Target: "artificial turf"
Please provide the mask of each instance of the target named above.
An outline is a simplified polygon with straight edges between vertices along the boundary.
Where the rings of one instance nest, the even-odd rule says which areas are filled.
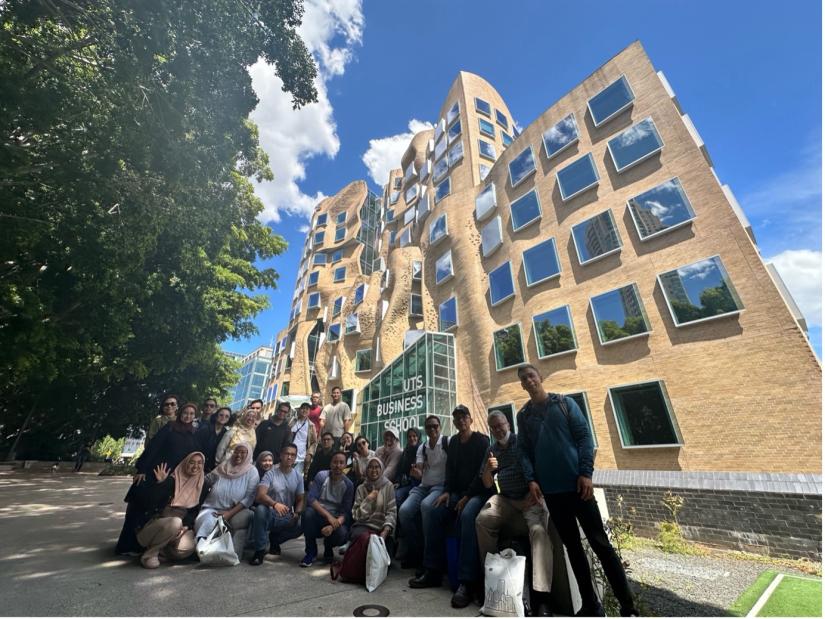
[[[758,614],[759,617],[822,617],[822,581],[785,575],[783,579]]]
[[[750,587],[742,593],[735,603],[729,608],[729,613],[734,616],[741,617],[745,617],[759,598],[776,576],[777,572],[770,570],[763,571]]]

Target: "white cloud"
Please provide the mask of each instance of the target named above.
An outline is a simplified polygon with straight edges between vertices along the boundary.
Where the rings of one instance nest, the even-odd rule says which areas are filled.
[[[787,250],[767,260],[774,264],[810,326],[821,325],[822,301],[822,251],[803,250]]]
[[[260,61],[250,68],[253,87],[260,101],[250,118],[259,126],[261,147],[268,153],[275,180],[257,184],[255,190],[266,208],[259,218],[262,222],[279,221],[283,212],[310,217],[315,205],[326,196],[322,193],[305,194],[298,185],[306,176],[306,164],[312,157],[323,156],[334,158],[340,149],[333,109],[328,99],[326,83],[331,77],[343,74],[347,63],[353,59],[353,48],[361,43],[364,21],[360,0],[306,0],[304,17],[299,32],[316,60],[319,68],[319,76],[315,82],[319,100],[298,110],[292,110],[291,95],[282,91],[282,82],[266,64]]]
[[[408,132],[386,137],[369,140],[369,148],[362,156],[362,160],[368,169],[371,178],[378,186],[382,186],[387,181],[389,174],[392,169],[400,167],[402,157],[405,151],[414,135],[424,130],[434,128],[431,123],[413,119],[408,124]]]
[[[310,229],[309,225],[301,225],[298,229],[299,232],[303,234],[306,234]]]

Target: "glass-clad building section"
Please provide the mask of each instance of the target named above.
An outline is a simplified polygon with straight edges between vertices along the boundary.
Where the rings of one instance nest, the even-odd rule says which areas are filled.
[[[229,406],[235,411],[242,409],[250,400],[262,398],[272,363],[273,353],[272,347],[260,347],[245,357],[234,353],[226,353],[242,363],[241,367],[238,371],[239,380],[229,391],[231,399]]]
[[[391,427],[401,436],[411,427],[423,429],[426,416],[435,415],[441,419],[442,433],[448,436],[453,433],[451,413],[456,404],[456,362],[454,337],[450,334],[434,332],[425,332],[400,355],[391,362],[364,387],[362,393],[360,432],[369,439],[372,445],[381,444],[383,431]]]
[[[381,198],[369,191],[360,212],[361,220],[361,226],[356,239],[364,246],[360,258],[360,265],[363,275],[370,275],[375,270],[379,257],[378,246],[381,233]]]

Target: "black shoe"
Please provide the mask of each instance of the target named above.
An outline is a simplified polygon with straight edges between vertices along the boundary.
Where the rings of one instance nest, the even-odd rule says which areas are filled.
[[[454,608],[464,608],[469,605],[472,598],[472,596],[468,585],[461,583],[451,599],[451,606]]]
[[[261,565],[264,561],[265,551],[255,551],[253,557],[249,560],[249,564],[255,566]]]
[[[275,543],[271,543],[269,549],[269,554],[279,556],[281,555],[281,548],[279,544]]]
[[[621,609],[620,613],[622,617],[641,617],[640,612],[634,606],[629,609]]]
[[[552,612],[549,605],[545,602],[539,602],[531,616],[548,617],[552,616]]]
[[[334,559],[333,550],[331,549],[325,549],[323,556],[323,560],[322,560],[324,564],[329,564],[333,563]]]
[[[581,610],[574,616],[581,617],[605,617],[605,612],[602,604],[597,602],[596,606],[592,608],[588,608],[582,607]]]
[[[410,579],[408,583],[410,587],[415,589],[437,587],[441,586],[442,580],[442,574],[428,569],[420,576]]]

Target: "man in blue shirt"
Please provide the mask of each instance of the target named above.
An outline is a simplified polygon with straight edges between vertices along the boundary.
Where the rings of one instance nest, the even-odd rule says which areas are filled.
[[[544,497],[553,522],[568,552],[569,559],[580,590],[582,606],[578,616],[604,616],[604,610],[594,591],[588,561],[582,546],[577,519],[601,565],[620,605],[622,616],[638,616],[622,563],[612,546],[605,531],[598,506],[593,496],[592,478],[594,455],[594,446],[586,418],[572,398],[548,394],[542,384],[542,376],[533,365],[524,365],[517,370],[522,387],[531,398],[517,414],[518,444],[522,458],[522,466],[532,500],[538,502]]]

